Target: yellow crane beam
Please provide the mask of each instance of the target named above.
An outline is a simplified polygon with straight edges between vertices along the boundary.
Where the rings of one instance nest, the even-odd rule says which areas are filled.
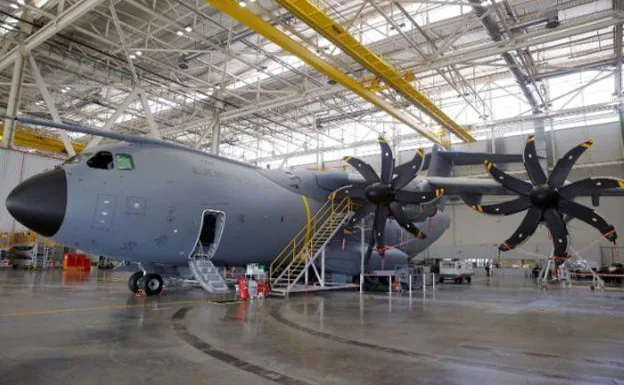
[[[472,142],[476,141],[472,135],[443,112],[424,95],[415,89],[406,78],[380,57],[363,45],[337,22],[323,11],[308,0],[275,0],[281,5],[316,31],[381,79],[405,98],[446,129],[465,142]]]
[[[42,151],[52,153],[60,153],[67,154],[65,148],[63,141],[59,138],[40,134],[35,131],[22,126],[18,126],[14,134],[13,145],[21,147],[31,148]],[[85,148],[85,144],[77,142],[72,142],[72,145],[76,153],[80,153]],[[3,128],[0,123],[0,141],[3,135]]]
[[[276,44],[286,51],[299,58],[304,62],[369,102],[415,130],[433,142],[444,145],[440,138],[430,130],[421,127],[421,123],[413,117],[401,111],[384,99],[367,89],[360,83],[318,56],[301,44],[291,38],[246,8],[242,7],[234,0],[204,0],[209,4]]]

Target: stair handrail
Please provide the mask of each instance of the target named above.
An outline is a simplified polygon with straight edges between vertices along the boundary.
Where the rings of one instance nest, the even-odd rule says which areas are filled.
[[[334,206],[331,212],[332,214],[325,219],[321,225],[314,233],[312,237],[307,241],[305,246],[299,253],[305,257],[306,253],[312,257],[312,254],[317,246],[321,241],[325,242],[329,240],[321,237],[327,234],[327,226],[329,229],[330,239],[332,234],[336,232],[339,227],[343,225],[344,217],[339,224],[332,227],[331,219],[335,214],[349,213],[350,200],[347,196],[339,203]],[[296,269],[307,262],[307,258],[298,258],[290,260],[290,264],[276,277],[272,277],[272,282],[276,282],[285,277],[289,286],[291,286],[292,278],[292,271]],[[299,263],[294,264],[295,260]]]
[[[304,247],[307,240],[308,224],[324,223],[327,219],[320,221],[328,212],[332,212],[335,208],[335,203],[336,197],[339,192],[344,191],[351,187],[351,185],[347,185],[336,190],[329,194],[327,200],[302,228],[285,246],[274,259],[269,267],[269,278],[273,280],[278,278],[273,275],[279,268],[283,267],[285,262],[293,260],[299,256]],[[349,199],[345,197],[341,202],[345,200]]]
[[[289,261],[291,256],[295,258],[301,249],[305,241],[306,234],[308,230],[308,223],[306,222],[302,229],[291,239],[272,262],[269,268],[269,275],[273,277],[273,272],[282,267],[285,261]],[[326,202],[315,214],[308,222],[313,223],[323,215],[329,206],[329,202]]]
[[[338,231],[342,225],[351,218],[349,211],[345,211],[348,213],[340,221],[340,223],[334,227],[331,231],[329,236],[325,239],[317,250],[313,254],[311,251],[309,259],[307,259],[298,263],[297,266],[304,264],[304,269],[298,272],[296,276],[291,279],[289,271],[288,284],[286,288],[286,292],[290,292],[293,288],[295,284],[299,281],[304,273],[306,268],[314,262],[322,251],[325,246],[331,241]],[[347,197],[342,201],[346,202],[346,206],[348,207],[350,199]]]

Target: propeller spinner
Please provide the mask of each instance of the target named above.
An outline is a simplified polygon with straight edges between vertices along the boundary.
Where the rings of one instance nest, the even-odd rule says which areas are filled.
[[[379,252],[382,256],[385,250],[384,235],[386,220],[391,216],[395,218],[402,227],[419,238],[424,238],[425,234],[410,220],[403,208],[403,204],[419,204],[431,202],[441,197],[443,193],[442,189],[424,192],[415,192],[401,191],[404,187],[412,181],[423,166],[424,154],[423,150],[419,149],[411,161],[395,167],[392,150],[384,138],[380,136],[379,141],[382,153],[381,170],[380,177],[370,165],[355,157],[345,157],[344,160],[357,170],[365,179],[367,185],[354,186],[347,191],[348,196],[367,202],[356,212],[350,223],[355,224],[368,215],[374,212],[373,234],[370,238],[367,259],[368,260],[372,252],[372,248],[375,243]]]
[[[551,233],[554,245],[554,256],[566,256],[568,244],[568,231],[562,215],[581,220],[600,231],[606,239],[615,243],[617,236],[614,228],[592,209],[572,201],[578,195],[591,195],[610,188],[624,188],[624,181],[614,178],[588,178],[566,185],[565,181],[578,158],[592,145],[593,141],[587,141],[572,149],[559,160],[548,178],[540,165],[535,146],[535,137],[530,135],[525,146],[523,162],[531,183],[526,182],[511,176],[499,169],[491,161],[485,161],[486,168],[492,177],[506,189],[519,195],[517,199],[493,205],[475,205],[471,207],[480,212],[493,215],[508,215],[527,210],[525,217],[513,235],[499,246],[499,250],[504,251],[513,249],[532,235],[543,220]]]

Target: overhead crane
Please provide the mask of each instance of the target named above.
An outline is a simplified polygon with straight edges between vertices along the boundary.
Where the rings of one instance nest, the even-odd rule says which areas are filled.
[[[63,141],[59,138],[40,134],[35,131],[22,126],[18,126],[14,134],[13,144],[14,146],[31,148],[45,152],[52,153],[66,153],[65,147]],[[85,148],[85,144],[77,142],[72,142],[72,145],[76,153],[80,153]],[[3,128],[0,123],[0,139],[3,135]]]
[[[392,104],[368,89],[363,85],[314,53],[298,42],[288,36],[245,7],[240,6],[235,0],[204,0],[214,7],[252,30],[268,39],[286,51],[299,58],[304,62],[343,86],[411,128],[415,130],[428,139],[443,146],[449,146],[441,138],[431,131],[423,127],[419,121],[409,114],[396,108]]]
[[[330,41],[348,55],[377,76],[407,100],[413,104],[443,127],[465,142],[472,142],[476,141],[472,135],[448,116],[425,96],[411,85],[409,79],[402,75],[389,64],[380,57],[363,45],[335,20],[308,0],[276,0],[276,2],[303,21],[321,35]]]

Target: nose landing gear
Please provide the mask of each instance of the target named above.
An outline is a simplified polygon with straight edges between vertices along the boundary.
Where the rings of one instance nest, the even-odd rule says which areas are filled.
[[[164,284],[162,277],[159,274],[151,273],[146,274],[142,271],[137,271],[130,276],[128,280],[128,286],[130,291],[136,294],[142,290],[147,296],[151,296],[161,294]]]
[[[156,295],[160,294],[163,288],[163,280],[161,276],[157,274],[147,274],[143,279],[143,289],[146,295],[149,296]]]
[[[130,276],[128,280],[128,287],[130,291],[136,294],[140,289],[139,281],[143,278],[145,272],[141,271],[137,271]]]

